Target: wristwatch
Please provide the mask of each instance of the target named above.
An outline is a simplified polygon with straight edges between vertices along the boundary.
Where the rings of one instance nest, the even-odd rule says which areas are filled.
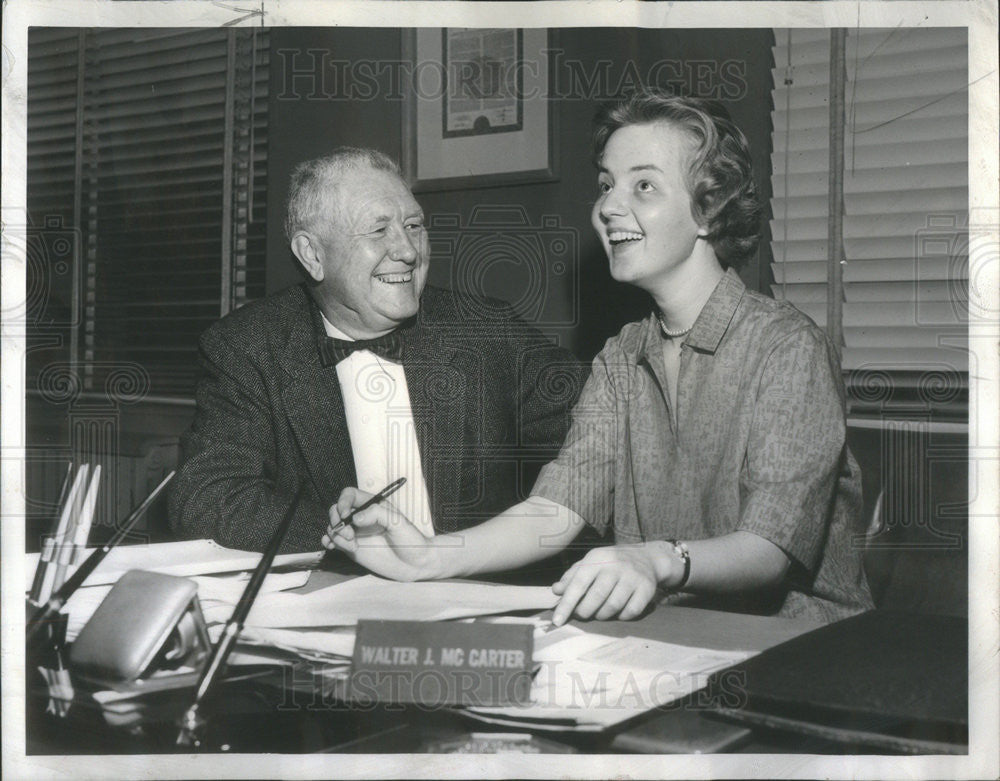
[[[680,591],[686,584],[689,578],[691,566],[690,553],[685,542],[674,540],[664,540],[669,545],[671,545],[675,554],[680,557],[683,563],[683,573],[680,581],[670,589],[672,591]]]

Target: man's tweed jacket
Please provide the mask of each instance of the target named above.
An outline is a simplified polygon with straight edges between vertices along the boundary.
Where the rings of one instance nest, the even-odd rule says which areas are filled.
[[[299,485],[304,493],[282,551],[318,550],[328,521],[328,510],[343,488],[357,482],[335,365],[326,365],[318,346],[325,337],[319,310],[304,286],[296,286],[235,311],[208,329],[200,340],[202,375],[197,388],[197,412],[191,428],[182,439],[182,463],[170,494],[170,519],[176,535],[186,538],[210,537],[231,548],[263,550]],[[499,302],[426,287],[418,317],[402,327],[403,361],[435,527],[439,531],[452,531],[474,525],[527,496],[537,467],[557,454],[569,424],[569,412],[582,385],[584,369],[568,350],[557,348],[518,319]]]

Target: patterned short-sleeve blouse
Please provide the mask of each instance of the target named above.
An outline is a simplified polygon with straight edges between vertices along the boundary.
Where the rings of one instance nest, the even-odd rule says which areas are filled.
[[[745,529],[780,547],[793,561],[784,585],[778,591],[702,598],[693,603],[724,609],[834,620],[872,607],[861,559],[863,531],[860,472],[846,444],[843,387],[836,355],[822,330],[794,307],[748,290],[732,269],[722,277],[681,348],[676,415],[671,414],[656,317],[627,325],[594,360],[591,375],[575,408],[571,428],[558,458],[544,468],[532,492],[569,507],[602,533],[612,522],[616,543],[671,538],[694,541]]]

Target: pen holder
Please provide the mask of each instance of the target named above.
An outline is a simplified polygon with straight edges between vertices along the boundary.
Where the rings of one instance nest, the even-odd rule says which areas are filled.
[[[26,649],[29,666],[36,669],[44,681],[47,694],[46,712],[59,717],[66,717],[73,703],[74,691],[70,675],[65,665],[67,620],[67,615],[60,613],[43,629],[44,641]]]
[[[196,583],[188,579],[132,569],[122,576],[81,631],[70,651],[70,666],[75,674],[92,681],[114,684],[130,683],[158,672],[198,667],[205,659],[210,648],[210,642],[198,599]]]

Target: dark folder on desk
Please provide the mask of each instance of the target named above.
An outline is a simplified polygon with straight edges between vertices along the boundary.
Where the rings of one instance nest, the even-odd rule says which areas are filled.
[[[824,627],[792,639],[715,676],[738,674],[745,685],[746,701],[738,707],[717,707],[721,714],[749,724],[797,732],[862,747],[909,753],[966,753],[968,740],[968,620],[950,616],[926,615],[874,610]]]

